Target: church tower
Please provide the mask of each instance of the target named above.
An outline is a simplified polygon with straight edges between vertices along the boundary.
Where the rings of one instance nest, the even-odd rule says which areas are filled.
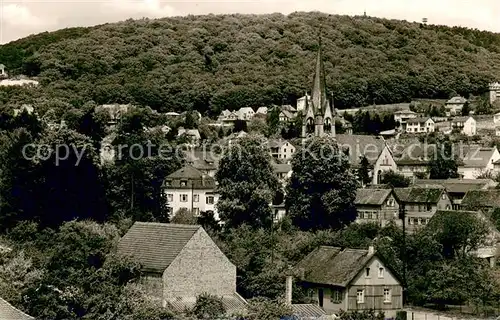
[[[326,93],[326,79],[322,57],[321,38],[319,39],[319,47],[317,55],[315,73],[312,91],[310,99],[306,100],[305,111],[302,128],[302,137],[303,139],[315,136],[319,137],[326,136],[330,136],[335,137],[335,126],[333,120],[333,116],[332,107]]]

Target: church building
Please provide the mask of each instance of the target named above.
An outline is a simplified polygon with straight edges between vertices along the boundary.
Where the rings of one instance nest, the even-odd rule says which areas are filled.
[[[301,138],[306,139],[314,136],[319,137],[328,136],[335,137],[335,129],[333,113],[333,107],[327,97],[326,90],[325,72],[322,58],[321,45],[321,40],[320,40],[316,63],[316,67],[312,92],[310,98],[306,95],[303,125],[302,126],[302,133]]]

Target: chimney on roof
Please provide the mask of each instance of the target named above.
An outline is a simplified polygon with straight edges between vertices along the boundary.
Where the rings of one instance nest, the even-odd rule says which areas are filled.
[[[291,306],[292,304],[292,297],[293,279],[293,275],[291,266],[288,266],[288,270],[286,274],[286,282],[285,301],[287,305]]]
[[[371,255],[373,255],[375,251],[374,246],[369,246],[368,250],[368,254]]]
[[[290,306],[292,303],[292,293],[293,279],[292,275],[287,275],[286,280],[286,290],[285,294],[286,304]]]

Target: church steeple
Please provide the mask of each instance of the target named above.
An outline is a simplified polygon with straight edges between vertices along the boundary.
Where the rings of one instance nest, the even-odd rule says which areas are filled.
[[[326,91],[326,79],[324,70],[324,66],[322,56],[322,52],[321,33],[319,39],[319,45],[317,54],[316,63],[315,73],[311,97],[313,107],[316,114],[324,114],[325,110],[327,107],[328,101]]]
[[[321,137],[325,135],[335,137],[335,129],[333,119],[333,114],[326,91],[326,76],[323,63],[322,52],[321,34],[320,33],[319,41],[319,45],[316,60],[316,65],[312,91],[310,100],[306,98],[305,111],[302,129],[302,137],[305,139],[309,137],[316,136]]]

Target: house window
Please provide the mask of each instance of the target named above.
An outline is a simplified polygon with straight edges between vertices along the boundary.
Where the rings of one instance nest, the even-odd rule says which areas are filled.
[[[167,194],[167,200],[168,202],[172,202],[173,200],[173,194]]]
[[[171,186],[171,181],[166,181],[166,186]]]
[[[381,278],[385,277],[384,276],[384,269],[383,267],[379,267],[378,273],[378,277]]]
[[[446,199],[446,195],[444,192],[442,195],[442,199],[445,200]]]
[[[360,304],[364,303],[364,290],[360,289],[358,289],[357,292],[357,303]]]
[[[394,199],[388,199],[387,204],[388,207],[394,207]]]
[[[408,218],[408,221],[409,225],[413,225],[413,218]]]
[[[181,194],[180,197],[180,202],[187,202],[188,200],[188,195],[186,194]]]
[[[384,289],[384,303],[390,303],[391,301],[391,293],[390,289]]]
[[[212,196],[207,196],[206,199],[206,204],[214,204],[214,197]]]
[[[332,289],[331,294],[331,302],[337,304],[342,302],[342,292],[340,290]]]
[[[370,268],[366,268],[366,277],[370,277]]]
[[[187,185],[187,181],[181,181],[180,184],[180,186],[186,186]]]
[[[193,202],[199,202],[199,195],[198,194],[194,194],[193,197]]]

